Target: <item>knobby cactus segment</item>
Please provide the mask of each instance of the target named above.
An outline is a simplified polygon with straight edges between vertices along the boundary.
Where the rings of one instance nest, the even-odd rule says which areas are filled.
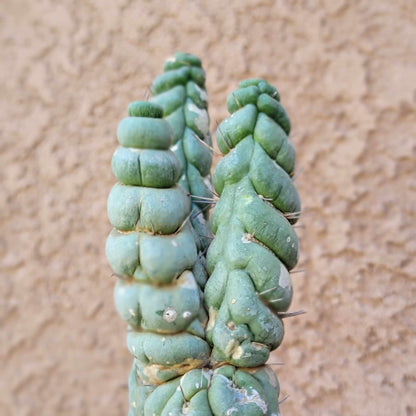
[[[134,404],[128,416],[171,415],[208,416],[276,416],[280,415],[278,399],[279,391],[279,383],[273,371],[267,366],[261,367],[251,370],[240,370],[232,366],[226,365],[215,370],[195,369],[190,371],[184,375],[159,386],[145,386],[137,377],[133,370],[130,376],[130,386],[134,386],[130,391],[130,402]]]
[[[172,126],[173,134],[172,150],[180,161],[180,175],[178,183],[188,192],[192,195],[192,224],[200,238],[200,253],[204,252],[211,242],[211,230],[207,223],[209,209],[212,199],[212,189],[210,171],[212,163],[211,138],[209,130],[208,98],[205,86],[205,73],[202,67],[200,59],[193,55],[184,53],[176,53],[173,57],[166,61],[163,74],[156,78],[151,88],[153,96],[151,101],[163,107],[163,117]]]
[[[108,213],[113,229],[107,239],[106,252],[109,263],[118,279],[113,293],[117,310],[128,326],[127,346],[134,358],[129,380],[129,416],[162,416],[177,415],[200,416],[279,416],[279,383],[271,368],[264,365],[271,351],[282,342],[283,324],[279,315],[289,308],[293,296],[289,272],[296,264],[298,256],[298,241],[292,226],[300,214],[300,199],[291,179],[295,163],[295,152],[288,138],[290,123],[276,89],[263,80],[246,80],[228,97],[227,104],[231,116],[221,123],[217,132],[217,143],[225,156],[218,164],[213,177],[215,190],[220,196],[210,222],[215,236],[212,244],[206,203],[211,202],[210,169],[212,158],[204,72],[197,56],[178,53],[165,64],[165,73],[156,79],[152,87],[153,102],[135,102],[128,105],[129,116],[120,122],[117,133],[120,146],[113,155],[112,170],[118,181],[111,191],[108,200]],[[203,305],[204,297],[209,313],[209,321]],[[204,255],[209,246],[206,266]],[[207,282],[207,269],[211,277]]]
[[[227,155],[218,163],[213,176],[214,187],[220,198],[213,212],[211,223],[215,237],[208,251],[207,262],[210,277],[205,288],[205,302],[210,315],[206,333],[208,342],[213,346],[212,359],[218,365],[229,363],[239,367],[253,367],[262,365],[267,361],[270,351],[278,347],[283,340],[284,328],[278,313],[288,310],[292,297],[292,287],[289,272],[296,264],[298,259],[298,239],[291,224],[296,223],[300,210],[300,198],[291,178],[295,164],[295,152],[287,136],[290,131],[290,121],[280,102],[280,97],[276,89],[263,80],[252,79],[239,83],[239,88],[228,96],[227,106],[231,116],[220,124],[217,131],[217,142],[220,150]]]
[[[114,297],[117,310],[128,326],[127,345],[134,358],[133,371],[134,379],[145,385],[157,385],[177,377],[194,368],[200,368],[210,357],[210,348],[205,340],[204,330],[207,318],[203,305],[201,289],[192,271],[197,261],[197,236],[190,223],[191,197],[176,183],[180,175],[180,163],[170,148],[173,134],[168,122],[162,118],[163,110],[158,105],[145,102],[136,102],[129,105],[129,116],[119,123],[117,135],[120,146],[114,153],[112,161],[113,172],[119,181],[111,190],[108,200],[108,213],[110,221],[114,227],[107,239],[106,252],[108,260],[114,272],[119,278],[115,286]],[[129,413],[136,416],[133,403]]]

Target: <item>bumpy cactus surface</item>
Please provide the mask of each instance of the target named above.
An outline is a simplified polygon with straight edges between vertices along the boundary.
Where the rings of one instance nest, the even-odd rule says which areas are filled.
[[[120,315],[129,325],[127,343],[134,360],[133,371],[143,384],[156,385],[181,375],[193,368],[200,368],[209,358],[210,349],[204,338],[206,315],[202,302],[202,292],[192,271],[197,261],[197,236],[189,221],[191,209],[191,198],[176,182],[180,174],[180,165],[176,157],[169,148],[172,142],[173,133],[167,121],[162,119],[163,109],[153,103],[135,102],[128,107],[129,116],[119,123],[117,134],[120,146],[114,154],[112,162],[113,171],[119,182],[111,190],[108,201],[108,216],[114,228],[107,239],[106,254],[114,273],[120,276],[114,291],[115,304]]]
[[[291,178],[295,162],[295,153],[287,136],[290,129],[289,118],[280,103],[278,91],[265,81],[253,79],[241,82],[238,89],[229,96],[226,106],[232,115],[220,124],[217,131],[217,144],[226,156],[218,163],[213,176],[214,187],[220,198],[214,210],[211,221],[215,238],[209,249],[207,259],[210,277],[205,288],[205,302],[209,312],[207,339],[213,347],[212,358],[216,363],[228,363],[241,367],[254,367],[264,364],[269,356],[269,352],[279,346],[283,338],[284,330],[279,313],[287,310],[291,302],[292,288],[289,272],[296,264],[298,257],[298,240],[291,223],[295,222],[300,209],[300,200]]]
[[[134,411],[128,416],[147,416],[156,415],[167,416],[171,415],[208,416],[280,416],[278,399],[279,391],[279,383],[273,371],[267,366],[260,367],[250,370],[241,370],[227,364],[214,370],[196,369],[190,371],[184,375],[157,387],[153,386],[144,386],[132,371],[130,377],[130,401],[133,405]]]
[[[227,106],[231,116],[218,125],[217,144],[225,156],[218,164],[213,175],[214,188],[220,196],[208,226],[207,202],[213,201],[209,175],[212,160],[205,76],[200,60],[192,55],[179,53],[165,63],[165,72],[154,81],[152,102],[134,102],[129,105],[128,116],[119,124],[117,135],[120,145],[112,158],[112,170],[119,182],[111,190],[108,201],[108,215],[113,228],[107,240],[106,252],[109,263],[118,278],[114,292],[116,308],[128,327],[127,346],[134,358],[129,380],[129,416],[233,416],[279,416],[279,383],[272,369],[265,365],[271,351],[281,344],[284,332],[281,316],[290,306],[292,295],[290,271],[296,264],[298,256],[298,241],[292,226],[297,220],[300,210],[300,199],[291,179],[295,164],[295,152],[288,138],[290,122],[276,89],[263,80],[246,80],[228,97]]]
[[[174,133],[172,146],[171,148],[180,161],[180,173],[179,184],[192,195],[192,207],[193,213],[191,221],[200,238],[202,252],[206,249],[211,241],[211,230],[207,224],[209,201],[212,197],[212,187],[210,177],[210,173],[212,162],[212,153],[210,149],[212,142],[209,129],[208,96],[205,87],[205,74],[199,58],[193,55],[185,53],[176,53],[173,57],[166,61],[164,68],[164,73],[155,79],[151,88],[153,96],[151,101],[163,107],[163,116],[170,124]]]

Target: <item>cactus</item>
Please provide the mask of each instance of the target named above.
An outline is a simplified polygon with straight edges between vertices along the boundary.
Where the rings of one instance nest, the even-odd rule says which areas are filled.
[[[153,96],[151,101],[163,107],[163,116],[170,124],[174,133],[173,139],[172,150],[180,161],[180,173],[179,184],[192,195],[192,223],[200,238],[200,250],[203,254],[211,242],[211,230],[207,224],[209,208],[212,197],[212,188],[210,176],[212,161],[212,153],[210,149],[212,142],[209,129],[208,98],[205,86],[205,74],[199,58],[193,55],[185,53],[176,53],[173,57],[167,60],[164,67],[164,73],[155,79],[151,88]]]
[[[218,125],[217,136],[218,147],[227,155],[218,163],[213,176],[214,187],[220,198],[213,212],[211,223],[215,237],[208,251],[207,262],[210,277],[205,288],[205,302],[210,314],[206,335],[213,348],[212,359],[217,365],[227,363],[240,367],[257,367],[267,362],[270,351],[278,347],[283,339],[284,329],[280,314],[289,308],[292,296],[292,287],[289,272],[296,264],[298,257],[298,240],[291,224],[295,222],[300,211],[300,199],[291,179],[295,162],[295,154],[287,135],[290,130],[289,118],[280,103],[278,91],[265,81],[253,79],[239,83],[239,88],[228,97],[227,106],[231,116]]]
[[[194,369],[184,375],[157,387],[143,386],[132,371],[130,378],[130,395],[130,402],[134,404],[135,413],[130,415],[147,416],[153,415],[224,416],[233,415],[256,416],[280,416],[278,399],[279,391],[279,383],[273,371],[267,366],[249,370],[241,370],[227,364],[214,370],[200,369]]]
[[[199,416],[258,415],[279,416],[279,382],[270,367],[265,365],[271,351],[280,345],[284,333],[282,319],[292,300],[292,286],[289,272],[296,264],[298,256],[298,241],[292,226],[300,214],[300,199],[291,179],[295,164],[295,152],[289,140],[290,122],[281,104],[278,91],[264,80],[244,80],[226,101],[231,116],[220,124],[217,131],[217,145],[226,156],[218,163],[213,176],[214,187],[219,197],[211,219],[212,235],[208,222],[207,201],[211,201],[210,170],[212,159],[204,73],[199,59],[192,55],[179,53],[165,64],[165,72],[154,81],[152,91],[155,95],[150,102],[134,102],[129,105],[128,116],[119,124],[117,135],[120,145],[112,158],[112,170],[119,182],[111,190],[108,200],[108,215],[113,228],[107,240],[106,253],[111,267],[119,278],[115,286],[114,297],[117,311],[128,326],[127,346],[134,358],[129,380],[129,416],[157,416],[180,415]]]
[[[116,307],[121,317],[129,326],[127,341],[128,347],[134,358],[134,372],[144,384],[156,385],[181,375],[191,369],[200,367],[209,357],[210,349],[204,338],[206,315],[202,303],[202,292],[192,271],[197,260],[197,237],[189,221],[192,200],[176,182],[180,173],[180,164],[170,148],[173,134],[168,122],[162,119],[163,110],[155,104],[140,102],[130,104],[128,111],[129,116],[119,123],[117,134],[120,145],[112,157],[113,172],[120,182],[113,187],[108,198],[108,213],[110,221],[114,228],[107,239],[106,254],[111,267],[120,278],[115,287],[114,295]]]

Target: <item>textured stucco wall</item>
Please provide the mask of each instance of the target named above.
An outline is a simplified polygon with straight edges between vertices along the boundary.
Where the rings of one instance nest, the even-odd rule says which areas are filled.
[[[308,272],[294,274],[295,294],[293,309],[306,309],[309,313],[286,322],[286,339],[271,361],[284,361],[286,366],[276,368],[284,395],[291,395],[281,408],[284,415],[324,416],[357,415],[416,415],[415,297],[416,211],[416,26],[414,0],[347,1],[343,0],[265,1],[99,1],[3,0],[0,5],[0,81],[3,89],[0,98],[1,145],[0,154],[0,274],[0,363],[0,414],[6,416],[127,415],[127,380],[131,359],[125,346],[125,326],[114,310],[112,297],[113,279],[104,255],[104,243],[110,228],[106,215],[106,199],[113,182],[109,161],[116,146],[115,130],[130,101],[146,97],[151,80],[161,72],[164,59],[177,50],[193,52],[201,57],[208,74],[207,87],[210,94],[212,126],[226,116],[225,97],[242,78],[262,76],[278,87],[293,122],[293,139],[303,171],[297,182],[306,211],[299,230],[303,250],[299,267]]]

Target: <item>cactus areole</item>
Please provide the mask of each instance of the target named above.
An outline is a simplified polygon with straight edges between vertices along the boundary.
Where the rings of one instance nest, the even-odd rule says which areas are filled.
[[[108,215],[113,228],[107,239],[106,254],[111,267],[118,278],[114,291],[115,308],[128,326],[127,347],[134,358],[129,380],[129,416],[189,416],[279,415],[279,383],[272,369],[265,364],[271,351],[281,344],[284,332],[281,316],[290,306],[292,295],[290,272],[298,260],[298,240],[292,226],[300,213],[300,199],[291,179],[294,170],[295,154],[289,139],[290,121],[281,104],[278,91],[264,80],[253,79],[241,82],[238,89],[228,96],[227,106],[231,115],[217,127],[217,143],[224,156],[216,167],[212,180],[218,198],[210,220],[207,208],[214,204],[210,174],[212,158],[205,76],[200,60],[194,55],[179,53],[165,63],[164,73],[153,82],[151,102],[132,102],[128,108],[128,116],[120,122],[117,131],[119,146],[112,157],[112,170],[118,181],[111,190],[108,200]]]

